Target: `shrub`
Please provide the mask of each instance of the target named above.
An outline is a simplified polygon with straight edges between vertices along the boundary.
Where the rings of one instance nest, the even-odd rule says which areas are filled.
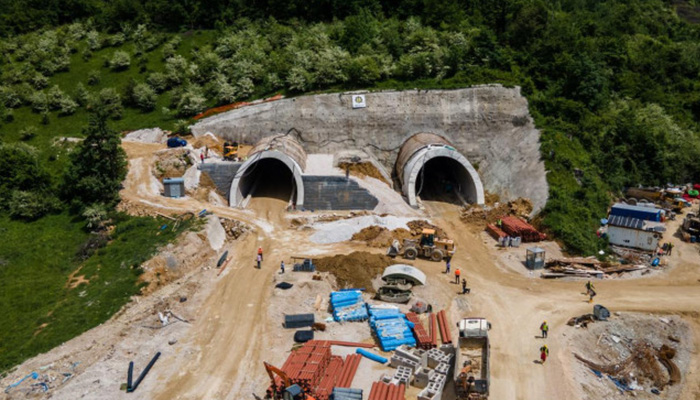
[[[203,111],[206,105],[206,99],[203,95],[200,87],[195,85],[190,85],[182,94],[179,99],[176,106],[178,115],[187,117],[195,115],[200,112]]]
[[[62,100],[66,97],[64,93],[60,90],[59,86],[55,85],[48,90],[46,95],[49,109],[52,110],[56,110],[60,108]]]
[[[48,78],[42,74],[38,73],[37,73],[32,77],[31,81],[32,85],[35,89],[42,89],[48,86]]]
[[[101,42],[99,37],[99,33],[97,31],[91,30],[86,35],[86,39],[88,47],[91,51],[95,51],[100,49],[101,45]]]
[[[101,75],[99,71],[90,71],[88,74],[87,81],[88,85],[94,86],[98,84],[100,84],[99,83],[101,79]]]
[[[7,123],[14,121],[14,116],[13,109],[9,108],[5,108],[2,117],[3,121]]]
[[[186,79],[188,70],[188,64],[184,57],[177,55],[166,60],[165,65],[166,75],[168,82],[172,86],[176,86],[181,84]]]
[[[59,209],[60,205],[56,198],[39,192],[15,190],[12,194],[8,203],[9,212],[11,217],[28,220],[34,220]]]
[[[0,105],[10,108],[15,108],[20,106],[22,102],[20,97],[16,90],[10,87],[0,86]]]
[[[96,203],[92,205],[87,207],[82,214],[86,221],[86,228],[93,230],[99,230],[103,226],[103,222],[107,219],[107,210],[103,204]]]
[[[89,93],[83,84],[79,82],[76,86],[75,91],[74,99],[77,103],[77,104],[81,106],[85,106],[88,102],[89,98]]]
[[[148,75],[146,80],[149,85],[154,89],[156,93],[161,93],[168,88],[168,79],[165,74],[159,72],[155,72]]]
[[[105,88],[100,91],[96,97],[92,99],[92,102],[89,107],[94,110],[102,110],[111,118],[116,120],[122,118],[123,108],[121,98],[114,88]]]
[[[128,53],[124,51],[116,51],[113,55],[109,63],[110,68],[115,71],[120,71],[125,70],[129,68],[131,62],[130,57]]]
[[[126,38],[124,34],[122,33],[117,33],[109,37],[108,41],[110,46],[115,47],[122,45],[125,42]]]
[[[32,94],[29,99],[31,106],[33,111],[39,113],[48,110],[48,103],[46,94],[42,92],[38,91]]]
[[[191,133],[190,128],[191,123],[187,120],[178,120],[175,124],[174,129],[173,127],[173,132],[180,135],[187,135]]]
[[[33,126],[29,126],[19,131],[20,135],[20,140],[24,141],[28,141],[32,139],[36,136],[36,128]]]
[[[133,89],[133,101],[135,105],[139,108],[144,111],[151,111],[155,108],[157,100],[157,95],[155,91],[147,84],[143,83],[138,83]]]
[[[42,111],[42,119],[41,121],[43,125],[48,125],[50,122],[49,113],[48,111],[44,111],[43,113]]]
[[[78,103],[73,100],[68,96],[64,96],[61,100],[59,106],[59,115],[70,115],[74,114],[78,107]]]

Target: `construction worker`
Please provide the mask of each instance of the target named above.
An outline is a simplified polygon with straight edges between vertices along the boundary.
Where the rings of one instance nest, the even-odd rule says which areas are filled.
[[[260,269],[261,269],[262,256],[259,253],[257,256],[257,268]]]
[[[451,263],[451,257],[448,257],[446,260],[446,269],[445,273],[449,274],[450,273]]]
[[[202,152],[200,152],[200,157],[201,163],[204,163],[204,153]]]
[[[259,247],[257,253],[260,258],[261,262],[263,259],[263,251],[262,247]]]
[[[595,288],[591,282],[590,280],[586,283],[587,295],[591,296],[590,297],[589,299],[589,303],[592,303],[593,299],[596,295]]]
[[[549,329],[548,325],[546,321],[545,321],[541,324],[540,329],[542,334],[542,338],[547,338]]]
[[[459,268],[456,268],[455,273],[455,279],[456,279],[455,283],[458,284],[460,283],[460,278],[461,272]]]
[[[467,288],[467,283],[466,279],[462,279],[462,294],[466,294],[470,292],[470,290],[471,289]]]
[[[502,220],[499,218],[496,223],[496,225],[499,229],[502,228]]]
[[[281,274],[284,274],[285,272],[285,266],[284,261],[281,261],[280,267],[281,269]]]
[[[544,364],[549,354],[549,350],[547,346],[545,345],[543,345],[540,349],[541,355],[540,353],[541,364]]]
[[[668,250],[667,255],[671,256],[672,252],[674,246],[673,244],[669,242],[668,245]]]

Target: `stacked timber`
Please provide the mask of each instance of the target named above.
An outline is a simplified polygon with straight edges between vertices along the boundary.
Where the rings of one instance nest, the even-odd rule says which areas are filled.
[[[602,262],[592,257],[586,258],[562,258],[549,260],[545,265],[546,272],[541,273],[541,278],[558,278],[563,277],[602,278],[607,274],[627,272],[635,271],[647,268],[645,265],[625,265],[614,263],[608,263]]]

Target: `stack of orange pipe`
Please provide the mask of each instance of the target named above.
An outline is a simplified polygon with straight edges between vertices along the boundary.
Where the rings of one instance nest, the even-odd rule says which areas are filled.
[[[403,383],[398,386],[393,384],[388,384],[381,382],[375,382],[372,386],[368,400],[405,400],[405,386]]]
[[[346,357],[344,367],[340,374],[338,381],[336,383],[335,387],[344,388],[350,388],[353,380],[358,368],[362,358],[362,356],[358,354],[354,354]]]
[[[450,332],[450,324],[446,314],[445,310],[438,311],[437,320],[442,338],[443,344],[448,344],[452,343],[451,333]]]

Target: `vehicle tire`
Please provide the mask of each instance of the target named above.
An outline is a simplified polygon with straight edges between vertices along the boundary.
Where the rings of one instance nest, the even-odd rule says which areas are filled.
[[[442,251],[440,250],[434,250],[431,255],[431,260],[437,262],[441,261],[444,257],[444,255]]]
[[[413,248],[407,248],[404,252],[404,258],[409,259],[411,260],[416,259],[418,253],[417,249]]]
[[[637,205],[638,202],[637,199],[633,198],[629,198],[628,200],[627,198],[627,204],[632,205]]]

